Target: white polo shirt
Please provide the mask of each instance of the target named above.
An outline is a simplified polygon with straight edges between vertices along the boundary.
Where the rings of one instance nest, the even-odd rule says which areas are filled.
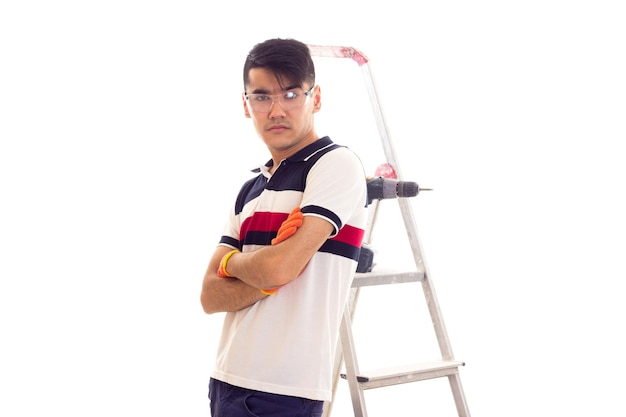
[[[220,243],[246,252],[270,245],[280,225],[295,206],[299,206],[304,216],[318,216],[330,222],[334,228],[333,233],[312,258],[299,277],[284,286],[274,295],[265,298],[251,306],[236,312],[226,314],[215,367],[212,376],[221,381],[248,389],[325,401],[331,401],[332,395],[333,369],[339,326],[357,264],[362,240],[367,222],[367,194],[365,174],[360,160],[350,149],[335,144],[325,136],[282,162],[272,175],[268,172],[271,161],[260,169],[260,174],[243,185]]]

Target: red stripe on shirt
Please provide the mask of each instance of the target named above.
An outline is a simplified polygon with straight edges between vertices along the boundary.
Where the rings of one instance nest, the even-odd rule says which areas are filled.
[[[345,225],[334,238],[331,239],[357,247],[361,246],[365,231],[362,229],[349,225]]]
[[[245,219],[240,228],[240,236],[243,237],[250,231],[261,232],[276,232],[279,230],[280,226],[288,217],[288,213],[257,212],[255,212],[254,215]]]

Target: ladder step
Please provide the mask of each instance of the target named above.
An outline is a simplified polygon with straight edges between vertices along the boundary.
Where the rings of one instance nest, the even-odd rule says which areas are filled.
[[[375,271],[363,273],[357,273],[355,274],[352,286],[354,288],[369,286],[414,282],[422,281],[424,278],[424,272],[419,270],[405,272],[395,271],[387,269],[380,269]]]
[[[368,372],[356,377],[360,387],[363,390],[401,384],[430,379],[449,376],[458,373],[458,366],[465,366],[464,362],[451,360],[444,360],[432,362],[413,364],[404,366],[385,368]],[[346,374],[341,374],[342,379],[347,379]]]

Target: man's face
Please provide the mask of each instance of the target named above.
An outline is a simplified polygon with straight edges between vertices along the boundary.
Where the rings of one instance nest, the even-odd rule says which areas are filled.
[[[319,86],[309,90],[313,86],[309,85],[298,86],[286,84],[282,88],[274,73],[264,68],[254,68],[249,71],[249,84],[246,89],[248,100],[243,95],[244,109],[246,117],[251,118],[257,132],[271,152],[274,159],[288,157],[318,139],[314,126],[314,114],[319,111],[321,107]]]

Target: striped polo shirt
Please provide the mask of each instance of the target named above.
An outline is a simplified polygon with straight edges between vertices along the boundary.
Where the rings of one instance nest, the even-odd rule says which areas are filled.
[[[227,383],[255,390],[327,401],[332,397],[332,373],[340,321],[357,264],[362,240],[367,221],[367,195],[365,175],[361,162],[355,153],[346,147],[333,143],[329,137],[323,137],[285,160],[270,174],[271,161],[261,167],[256,177],[246,182],[240,190],[220,243],[246,252],[270,245],[280,226],[294,207],[299,206],[304,216],[316,216],[327,220],[333,227],[333,232],[296,279],[281,288],[276,294],[234,313],[226,313],[216,364],[212,376]]]

